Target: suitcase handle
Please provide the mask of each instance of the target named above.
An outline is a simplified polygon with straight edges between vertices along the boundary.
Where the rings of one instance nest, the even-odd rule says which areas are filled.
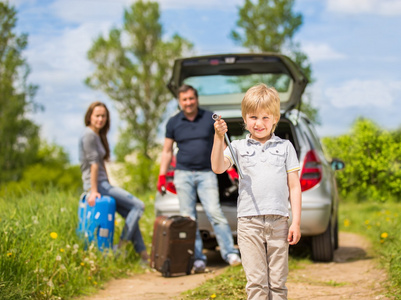
[[[167,218],[170,219],[176,219],[178,221],[187,221],[188,219],[192,220],[193,219],[187,216],[178,215],[174,215]]]

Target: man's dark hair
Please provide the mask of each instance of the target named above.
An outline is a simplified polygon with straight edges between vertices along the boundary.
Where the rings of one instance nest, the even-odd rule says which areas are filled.
[[[189,90],[193,90],[196,98],[198,98],[198,93],[196,89],[193,86],[185,84],[179,87],[177,95],[181,94],[179,93],[184,93],[188,91]]]

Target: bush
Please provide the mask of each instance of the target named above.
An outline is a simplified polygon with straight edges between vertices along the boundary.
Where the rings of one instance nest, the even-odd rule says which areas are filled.
[[[339,158],[344,160],[346,166],[344,170],[337,173],[337,178],[339,190],[342,197],[346,199],[355,199],[360,202],[363,201],[376,200],[385,201],[389,199],[401,199],[401,143],[396,133],[383,130],[371,121],[364,119],[358,119],[354,124],[350,134],[332,138],[324,138],[323,142],[330,156]]]
[[[50,145],[45,142],[43,142],[34,163],[26,167],[22,174],[21,180],[14,182],[10,182],[3,184],[0,188],[0,196],[11,195],[22,196],[29,191],[35,191],[44,193],[49,188],[54,187],[62,191],[69,191],[77,193],[81,190],[82,185],[81,174],[79,166],[70,166],[68,156],[61,146],[54,145]]]

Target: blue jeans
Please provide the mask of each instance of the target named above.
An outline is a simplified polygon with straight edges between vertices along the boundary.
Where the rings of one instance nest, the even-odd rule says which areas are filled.
[[[195,171],[175,170],[174,181],[180,205],[180,214],[184,216],[188,216],[195,220],[197,219],[196,206],[197,198],[197,194],[206,214],[215,232],[217,242],[220,248],[222,258],[227,262],[227,255],[231,253],[238,253],[238,251],[234,246],[231,230],[227,220],[222,211],[219,200],[217,177],[212,171]],[[195,260],[200,259],[206,261],[206,256],[202,253],[203,245],[202,239],[197,229],[195,244]]]
[[[139,220],[143,214],[144,208],[144,203],[140,200],[128,192],[121,188],[112,186],[110,184],[108,181],[102,181],[98,183],[98,191],[101,195],[105,195],[110,196],[114,198],[116,202],[116,210],[125,220],[125,225],[121,235],[121,240],[128,240],[132,242],[135,250],[138,254],[146,249],[142,235],[140,231],[139,224]]]

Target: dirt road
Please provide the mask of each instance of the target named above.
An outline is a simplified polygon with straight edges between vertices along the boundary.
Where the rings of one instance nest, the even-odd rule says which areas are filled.
[[[292,270],[289,275],[287,286],[289,291],[288,296],[289,299],[307,299],[320,300],[343,299],[390,299],[385,296],[385,291],[384,284],[387,278],[385,271],[378,268],[378,264],[370,255],[370,246],[367,240],[360,236],[349,233],[340,233],[339,240],[340,246],[335,252],[334,262],[328,263],[317,263],[305,265],[303,269]]]
[[[369,243],[360,236],[348,233],[340,233],[340,248],[336,250],[334,262],[324,263],[304,264],[301,269],[291,270],[287,284],[289,291],[288,295],[289,299],[316,299],[320,300],[341,299],[386,299],[383,285],[386,280],[386,273],[377,267],[377,263],[369,254]],[[151,272],[126,279],[114,280],[107,284],[105,289],[93,296],[82,298],[82,300],[123,300],[127,299],[144,300],[179,299],[180,294],[184,291],[195,288],[208,279],[223,272],[226,265],[216,252],[207,253],[209,261],[210,273],[170,278],[164,278],[157,272]]]

